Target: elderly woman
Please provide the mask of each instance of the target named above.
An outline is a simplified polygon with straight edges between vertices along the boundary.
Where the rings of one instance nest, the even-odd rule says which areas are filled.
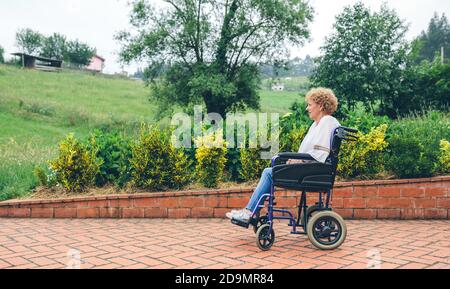
[[[338,101],[332,90],[324,88],[316,88],[309,91],[306,96],[307,108],[310,117],[314,122],[311,126],[300,147],[298,152],[311,155],[316,161],[324,163],[330,152],[330,148],[331,136],[334,129],[340,126],[339,122],[331,115],[336,111],[338,105]],[[249,222],[253,212],[259,204],[258,201],[263,194],[270,193],[272,182],[272,168],[266,168],[263,172],[260,180],[249,202],[245,208],[241,210],[234,210],[225,214],[228,218],[237,220],[243,222]],[[288,160],[287,164],[292,164],[302,162],[302,160]]]

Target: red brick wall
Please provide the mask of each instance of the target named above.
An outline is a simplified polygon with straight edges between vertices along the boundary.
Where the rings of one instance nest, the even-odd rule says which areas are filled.
[[[172,218],[223,218],[226,212],[233,208],[243,208],[247,203],[254,189],[236,189],[201,191],[191,191],[126,195],[117,195],[90,197],[80,197],[69,199],[10,201],[0,203],[0,217],[25,218]],[[333,209],[347,219],[450,219],[450,176],[421,179],[336,183],[333,198]],[[300,200],[299,192],[282,190],[276,193],[277,207],[290,208],[294,210]],[[309,204],[316,202],[318,197],[318,193],[308,193]]]

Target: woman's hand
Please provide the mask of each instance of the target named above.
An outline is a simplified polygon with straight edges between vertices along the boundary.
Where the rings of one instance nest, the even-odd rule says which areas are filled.
[[[304,160],[290,159],[285,163],[289,165],[293,164],[304,163],[306,162]]]

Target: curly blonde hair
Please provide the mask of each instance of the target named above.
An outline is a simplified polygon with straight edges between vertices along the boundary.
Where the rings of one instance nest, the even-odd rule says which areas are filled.
[[[309,91],[306,95],[306,101],[310,100],[322,107],[322,110],[329,115],[331,115],[337,110],[338,104],[338,100],[334,93],[331,89],[319,87],[320,88],[314,88]]]

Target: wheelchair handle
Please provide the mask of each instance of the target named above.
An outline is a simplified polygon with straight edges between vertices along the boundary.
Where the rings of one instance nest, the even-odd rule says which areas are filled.
[[[344,130],[352,133],[356,133],[359,131],[356,129],[350,128],[342,126],[340,128],[344,129]]]
[[[358,133],[358,130],[342,126],[338,128],[337,136],[342,139],[344,140],[351,141],[357,141],[359,137],[358,135],[352,133]]]

